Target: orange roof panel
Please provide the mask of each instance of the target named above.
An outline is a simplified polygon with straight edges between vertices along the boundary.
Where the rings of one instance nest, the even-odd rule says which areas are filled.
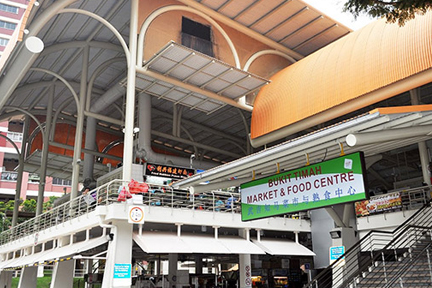
[[[255,101],[251,125],[251,138],[253,139],[283,128],[317,114],[323,113],[344,103],[358,99],[367,94],[431,68],[432,64],[432,11],[422,16],[417,16],[414,20],[408,21],[404,27],[400,27],[396,24],[389,24],[382,19],[346,36],[279,72],[271,78],[272,83],[262,88]],[[366,106],[396,95],[394,91],[381,97],[354,105],[350,111],[343,111],[335,116],[340,116]],[[320,123],[311,123],[310,127]]]

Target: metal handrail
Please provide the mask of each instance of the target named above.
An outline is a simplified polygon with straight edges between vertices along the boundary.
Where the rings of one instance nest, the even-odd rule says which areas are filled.
[[[46,212],[0,233],[0,246],[10,242],[62,223],[69,221],[79,216],[90,212],[100,205],[108,205],[112,203],[118,202],[118,197],[121,187],[128,187],[129,181],[117,180],[113,180],[88,192],[94,199],[93,203],[88,204],[88,195],[81,195],[67,202],[57,206]],[[148,191],[132,197],[143,197],[143,205],[148,205],[150,210],[154,207],[159,206],[174,209],[184,209],[205,210],[214,212],[239,213],[238,204],[231,202],[230,206],[226,205],[228,198],[233,197],[240,199],[239,194],[237,193],[221,191],[213,191],[211,193],[202,193],[198,195],[190,195],[187,190],[178,190],[166,185],[157,185],[149,184]],[[217,197],[224,202],[223,207],[215,207]]]
[[[310,288],[327,287],[343,287],[354,282],[377,261],[385,261],[386,257],[382,258],[383,253],[387,255],[390,251],[394,251],[392,258],[396,257],[400,250],[404,251],[417,241],[418,237],[416,230],[421,229],[425,230],[430,229],[430,224],[432,221],[432,210],[428,202],[420,209],[393,231],[383,231],[373,230],[369,232],[335,261],[320,273],[309,283],[305,286]],[[386,258],[389,259],[390,255]]]
[[[392,266],[390,272],[392,271],[396,271],[398,273],[395,273],[391,279],[387,279],[387,281],[384,287],[392,287],[392,285],[396,283],[400,279],[409,272],[410,272],[414,265],[415,264],[419,263],[423,258],[424,260],[424,253],[430,251],[430,249],[432,245],[432,243],[428,243],[423,249],[414,255],[414,258],[411,254],[409,258],[405,257],[405,258],[410,259],[409,260],[402,263],[402,265],[394,266]],[[432,271],[428,271],[431,273]]]

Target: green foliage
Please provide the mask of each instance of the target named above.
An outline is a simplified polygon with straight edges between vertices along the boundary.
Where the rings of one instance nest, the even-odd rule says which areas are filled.
[[[21,204],[22,206],[21,211],[30,212],[36,212],[36,207],[37,203],[36,200],[32,199],[27,199]]]
[[[6,211],[13,211],[15,201],[10,199],[7,203],[0,201],[0,232],[8,229],[11,225],[12,221],[12,217],[6,217]],[[27,199],[24,201],[20,200],[20,205],[19,210],[26,212],[36,212],[37,206],[37,201],[33,199]],[[53,202],[59,197],[51,196],[48,201],[43,203],[43,212],[51,210],[53,206]],[[17,221],[19,224],[29,219],[27,218],[19,217]]]
[[[50,196],[48,201],[44,202],[43,205],[43,212],[45,212],[51,210],[53,206],[54,201],[60,197],[52,196]]]
[[[382,17],[386,17],[387,22],[393,23],[397,22],[401,27],[409,20],[414,18],[418,14],[424,14],[427,10],[432,8],[432,1],[416,0],[390,0],[386,1],[380,0],[350,0],[345,3],[344,10],[350,12],[356,17],[363,13],[365,13],[375,18]]]
[[[37,278],[37,288],[49,288],[52,279],[51,276],[43,276],[45,277],[41,277]],[[73,288],[81,288],[85,287],[85,283],[83,279],[81,278],[74,278],[73,284]],[[11,287],[14,288],[18,287],[19,279],[19,277],[13,278],[12,279]],[[93,285],[93,287],[98,288],[96,287],[101,287],[98,283],[97,285]]]

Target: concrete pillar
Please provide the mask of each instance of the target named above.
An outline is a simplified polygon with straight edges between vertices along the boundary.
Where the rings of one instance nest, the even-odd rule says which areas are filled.
[[[177,272],[178,254],[176,253],[171,253],[173,254],[169,254],[168,279],[170,288],[175,287],[177,283]]]
[[[429,165],[430,159],[429,154],[425,140],[418,143],[421,165],[422,168],[423,182],[426,183],[427,185],[431,185],[431,177],[429,171]]]
[[[14,200],[14,210],[12,220],[12,227],[16,226],[17,225],[20,200],[23,179],[24,165],[23,165],[27,152],[27,148],[30,123],[30,117],[26,114],[25,118],[23,130],[23,141],[21,145],[21,152],[19,156],[18,176],[17,177],[16,190]]]
[[[200,255],[196,255],[194,256],[195,260],[195,274],[203,274],[203,267],[202,256]]]
[[[53,84],[50,89],[48,101],[47,111],[45,124],[45,130],[40,132],[44,133],[43,134],[43,141],[41,161],[41,165],[39,170],[40,182],[38,188],[38,192],[36,212],[36,216],[37,216],[43,213],[43,207],[46,176],[49,150],[49,138],[51,127],[53,112],[53,104],[55,91],[55,87]]]
[[[89,117],[88,116],[86,125],[85,148],[93,151],[97,151],[96,142],[96,130],[97,122],[95,118]],[[84,156],[83,175],[83,179],[89,178],[92,179],[94,178],[93,175],[95,156],[94,155],[89,153],[85,153]]]
[[[430,158],[426,141],[422,141],[418,143],[418,146],[420,158],[423,178],[423,182],[427,184],[427,185],[431,185],[431,178],[429,170],[429,166]],[[419,89],[417,88],[409,91],[410,93],[410,97],[412,105],[420,105]]]
[[[44,267],[45,266],[42,265],[38,266],[37,275],[38,278],[43,277],[44,277]]]
[[[131,278],[124,278],[125,273],[125,269],[129,269],[129,274],[131,277],[132,269],[131,265],[132,253],[132,224],[130,224],[125,220],[114,220],[110,231],[113,235],[113,240],[109,242],[106,264],[103,279],[102,288],[109,288],[114,287],[129,288],[131,285]]]
[[[90,274],[94,271],[92,271],[93,265],[93,260],[90,259],[85,261],[86,265],[85,270],[86,268],[86,274]],[[90,288],[94,285],[87,283],[85,283],[85,288]]]
[[[74,261],[72,260],[68,260],[70,261],[57,262],[54,264],[54,268],[50,288],[60,287],[65,288],[71,288],[73,287],[74,265]]]
[[[251,255],[249,254],[240,254],[239,257],[239,287],[242,288],[248,288],[252,287],[251,270]]]
[[[89,46],[85,46],[83,50],[81,81],[80,86],[80,90],[79,105],[77,108],[77,118],[75,134],[74,148],[72,166],[72,179],[70,196],[70,200],[72,200],[78,196],[78,187],[80,171],[81,156],[82,146],[83,133],[84,119],[84,113],[86,100],[87,84],[87,79],[89,59]]]
[[[21,275],[19,281],[18,288],[36,288],[37,286],[37,266],[33,266],[31,267],[26,267],[22,268]]]
[[[8,271],[3,270],[0,274],[0,287],[3,288],[11,288],[11,285],[13,273],[15,271]]]
[[[132,172],[134,137],[133,132],[135,120],[135,92],[136,70],[137,43],[138,27],[138,14],[139,0],[131,0],[131,10],[129,46],[129,60],[127,74],[127,76],[125,118],[124,139],[123,163],[122,178],[126,181],[131,181]]]

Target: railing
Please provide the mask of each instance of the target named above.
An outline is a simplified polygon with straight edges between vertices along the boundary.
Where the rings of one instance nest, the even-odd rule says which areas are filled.
[[[108,205],[118,201],[118,197],[121,187],[127,186],[128,181],[118,180],[114,180],[89,192],[90,195],[82,195],[72,200],[57,206],[46,212],[1,233],[0,236],[0,246],[10,242],[62,223],[94,210],[97,205]],[[239,198],[239,194],[221,191],[214,191],[197,195],[192,195],[187,191],[174,189],[169,186],[149,185],[148,192],[133,195],[133,197],[143,197],[143,204],[147,205],[151,208],[159,206],[174,209],[188,209],[212,211],[214,213],[240,213]],[[89,199],[90,196],[94,200]]]
[[[375,196],[371,196],[369,200],[359,201],[355,203],[356,213],[357,217],[366,217],[384,213],[394,212],[400,210],[413,210],[421,208],[424,204],[428,202],[432,188],[431,186],[422,186],[420,187],[403,189]],[[372,205],[373,209],[370,209],[370,205]]]
[[[421,249],[410,249],[398,258],[397,262],[391,263],[382,262],[377,264],[376,268],[377,272],[372,271],[370,275],[375,277],[364,278],[364,281],[357,281],[361,284],[372,284],[376,287],[395,287],[394,285],[401,287],[412,284],[419,286],[424,286],[420,284],[426,284],[429,288],[432,283],[432,270],[430,258],[431,256],[431,246],[432,244],[429,240],[429,243]],[[430,237],[430,233],[424,234],[422,232],[422,238],[426,235]]]
[[[404,253],[409,252],[411,247],[422,239],[426,233],[430,232],[432,221],[432,209],[429,202],[392,232],[380,231],[372,230],[328,267],[314,278],[306,287],[313,288],[317,288],[330,287],[334,288],[341,287],[355,287],[365,275],[371,271],[379,263],[387,263],[397,261],[400,257],[404,257]],[[386,271],[384,268],[383,278],[384,280]]]

